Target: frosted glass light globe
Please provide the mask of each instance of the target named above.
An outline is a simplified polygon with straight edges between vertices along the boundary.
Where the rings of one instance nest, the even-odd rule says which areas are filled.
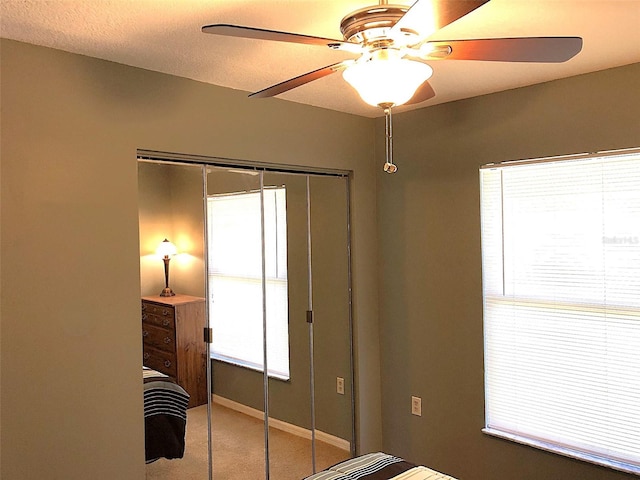
[[[402,58],[370,58],[363,61],[357,62],[343,71],[343,78],[354,87],[364,101],[372,106],[389,105],[396,106],[404,104],[411,99],[420,85],[430,78],[433,72],[432,68],[424,63]]]

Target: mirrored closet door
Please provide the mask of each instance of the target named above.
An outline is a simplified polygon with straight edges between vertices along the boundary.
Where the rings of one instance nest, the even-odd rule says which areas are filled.
[[[211,477],[228,480],[254,478],[297,480],[352,456],[355,451],[354,438],[350,279],[348,177],[343,174],[313,174],[277,171],[246,165],[221,165],[213,162],[199,165],[204,176],[195,191],[201,194],[202,218],[200,294],[206,299],[205,309],[212,332],[212,342],[208,348],[211,402],[206,419],[210,424]],[[201,448],[206,442],[200,436],[193,449]],[[174,460],[176,468],[182,460]]]
[[[265,449],[267,445],[264,424],[265,401],[263,364],[264,360],[264,325],[263,238],[261,173],[257,171],[208,166],[207,171],[208,306],[212,333],[211,353],[212,375],[212,424],[213,478],[265,478]]]
[[[276,375],[270,375],[268,384],[270,419],[269,432],[270,447],[269,462],[271,478],[298,479],[334,464],[351,456],[353,418],[351,388],[352,382],[349,281],[348,204],[347,178],[343,177],[267,172],[263,175],[265,189],[282,189],[286,197],[288,307],[289,319],[289,375],[285,382]]]
[[[205,196],[202,166],[167,162],[142,161],[138,161],[141,294],[141,320],[143,352],[145,438],[146,478],[165,480],[180,478],[203,480],[210,479],[209,417],[208,392],[210,362],[204,332],[207,322],[205,251]],[[173,248],[162,253],[158,249],[159,245],[165,248],[170,244]],[[166,262],[163,253],[168,253]]]

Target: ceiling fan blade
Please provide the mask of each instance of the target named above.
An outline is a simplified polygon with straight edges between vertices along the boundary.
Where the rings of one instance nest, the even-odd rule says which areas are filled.
[[[250,94],[249,97],[256,98],[263,98],[272,97],[280,94],[313,81],[343,70],[353,63],[353,60],[348,60],[341,62],[318,69],[301,75],[269,87],[257,92]]]
[[[498,38],[427,42],[431,46],[450,45],[451,53],[445,59],[515,62],[526,62],[559,63],[569,60],[581,51],[583,42],[581,37],[524,37],[520,38]]]
[[[327,46],[331,48],[352,51],[359,53],[361,49],[360,45],[355,43],[321,37],[312,36],[286,32],[243,26],[224,24],[214,24],[201,27],[203,33],[244,38],[275,41],[301,44]]]
[[[413,32],[417,32],[421,38],[425,38],[436,31],[466,15],[489,1],[490,0],[418,0],[413,5],[406,13],[390,30],[391,35],[402,33],[404,31]]]
[[[413,104],[417,104],[423,102],[432,98],[436,95],[432,87],[427,80],[424,83],[420,85],[411,99],[408,102],[404,103],[408,105]]]

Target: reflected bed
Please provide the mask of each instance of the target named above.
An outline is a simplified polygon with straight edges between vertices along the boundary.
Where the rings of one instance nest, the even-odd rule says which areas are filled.
[[[327,469],[305,478],[304,480],[426,480],[455,480],[457,479],[422,466],[416,465],[394,456],[382,453],[371,453],[342,462]]]
[[[161,458],[173,459],[183,457],[185,445],[186,416],[189,394],[170,377],[147,367],[143,367],[144,399],[145,443],[145,459],[147,464]]]

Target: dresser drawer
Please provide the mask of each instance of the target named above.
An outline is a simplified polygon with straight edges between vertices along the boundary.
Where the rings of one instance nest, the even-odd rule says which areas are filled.
[[[167,329],[174,329],[174,319],[173,315],[164,316],[153,313],[148,313],[143,311],[142,316],[142,321],[144,326],[145,324],[159,327]]]
[[[143,364],[148,367],[177,379],[177,369],[175,353],[158,350],[145,344],[143,352]]]
[[[147,323],[143,323],[142,330],[143,341],[144,345],[174,353],[176,346],[175,330],[168,330],[151,325]]]
[[[160,317],[167,317],[173,319],[174,317],[174,309],[169,306],[155,304],[150,302],[142,301],[142,314],[149,314],[156,315]]]

